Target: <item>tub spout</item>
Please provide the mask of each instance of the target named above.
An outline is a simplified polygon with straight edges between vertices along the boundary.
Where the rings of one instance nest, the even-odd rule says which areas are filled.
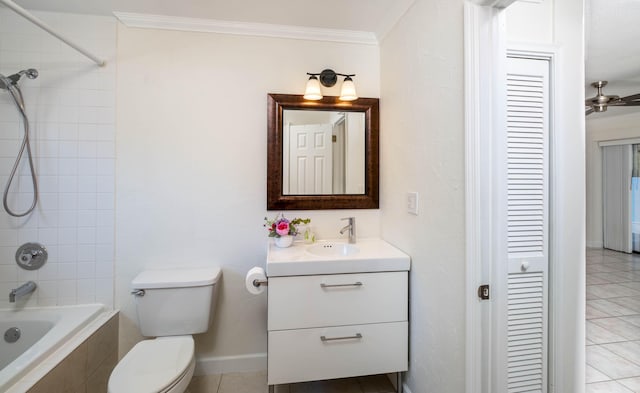
[[[12,304],[13,303],[17,300],[16,299],[26,295],[34,291],[35,291],[36,287],[37,287],[36,283],[32,281],[29,281],[18,287],[12,290],[11,291],[9,295],[9,300]]]

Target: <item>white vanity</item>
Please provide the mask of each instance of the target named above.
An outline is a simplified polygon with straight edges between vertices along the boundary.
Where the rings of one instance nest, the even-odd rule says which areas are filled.
[[[399,373],[408,369],[408,272],[410,268],[410,257],[381,239],[361,239],[355,244],[347,244],[342,241],[325,241],[310,245],[296,244],[288,248],[279,248],[270,243],[267,258],[266,271],[268,279],[268,385],[272,385],[318,380],[388,373]]]

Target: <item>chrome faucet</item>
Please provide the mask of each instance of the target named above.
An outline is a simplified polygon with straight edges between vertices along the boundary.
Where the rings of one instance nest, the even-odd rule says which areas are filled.
[[[19,288],[12,289],[9,295],[9,300],[11,303],[15,303],[16,299],[26,295],[34,291],[35,291],[36,287],[37,287],[36,283],[32,281],[29,281],[18,287]]]
[[[348,220],[348,225],[347,225],[340,230],[340,234],[342,234],[346,231],[348,230],[349,239],[348,242],[352,244],[357,242],[356,241],[356,232],[355,217],[348,217],[344,218],[341,218],[341,220]]]

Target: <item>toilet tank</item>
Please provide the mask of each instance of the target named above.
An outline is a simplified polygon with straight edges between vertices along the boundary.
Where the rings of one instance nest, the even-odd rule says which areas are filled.
[[[135,277],[130,286],[134,294],[139,327],[142,335],[151,337],[196,334],[206,332],[213,317],[217,292],[216,288],[221,272],[216,266],[206,268],[181,268],[143,271]]]

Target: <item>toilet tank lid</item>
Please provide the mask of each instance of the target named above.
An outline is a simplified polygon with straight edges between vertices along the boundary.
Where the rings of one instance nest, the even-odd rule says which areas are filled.
[[[204,286],[216,284],[221,274],[220,268],[216,267],[203,267],[201,268],[174,268],[168,269],[146,270],[139,273],[133,280],[131,284],[131,288],[138,289],[171,288]]]

